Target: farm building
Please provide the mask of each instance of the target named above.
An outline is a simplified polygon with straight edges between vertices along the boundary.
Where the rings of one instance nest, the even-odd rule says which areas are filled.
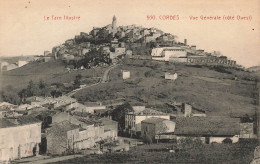
[[[188,138],[195,139],[199,139],[204,143],[212,143],[214,142],[221,143],[226,139],[228,138],[232,140],[232,143],[238,142],[239,138],[240,130],[240,119],[235,118],[223,117],[180,117],[176,119],[176,124],[175,133],[177,137],[177,142],[181,141],[183,139]]]

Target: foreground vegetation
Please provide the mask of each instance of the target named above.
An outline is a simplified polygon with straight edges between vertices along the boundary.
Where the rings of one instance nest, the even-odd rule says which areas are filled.
[[[81,158],[77,158],[66,161],[58,162],[59,163],[198,163],[202,164],[203,163],[207,164],[212,163],[218,163],[216,164],[225,163],[243,164],[251,162],[253,158],[254,149],[257,145],[255,140],[249,141],[241,141],[235,144],[203,144],[185,145],[184,148],[175,153],[171,153],[168,151],[164,151],[170,148],[174,145],[170,143],[163,143],[147,145],[139,146],[130,150],[129,152],[121,152],[109,154],[97,155],[89,155]]]

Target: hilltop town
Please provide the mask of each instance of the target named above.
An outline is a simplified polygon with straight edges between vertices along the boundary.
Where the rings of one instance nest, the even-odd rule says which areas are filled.
[[[255,148],[259,141],[259,112],[257,107],[259,103],[258,92],[259,88],[258,77],[231,59],[217,51],[209,52],[196,48],[196,45],[189,45],[187,39],[180,43],[175,35],[166,33],[156,28],[147,28],[137,25],[117,26],[117,19],[114,15],[111,24],[103,27],[95,27],[88,33],[82,32],[74,38],[66,40],[62,45],[54,46],[51,51],[44,51],[43,55],[13,60],[4,60],[0,62],[1,76],[0,123],[0,162],[15,162],[21,163],[43,161],[48,163],[60,161],[70,163],[95,162],[99,163],[112,162],[118,163],[127,162],[157,162],[167,158],[168,162],[187,163],[192,160],[198,163],[215,162],[235,162],[239,159],[245,162],[259,158],[259,148]],[[217,160],[215,154],[222,157]],[[196,153],[199,148],[201,155]],[[238,155],[244,153],[243,158]]]

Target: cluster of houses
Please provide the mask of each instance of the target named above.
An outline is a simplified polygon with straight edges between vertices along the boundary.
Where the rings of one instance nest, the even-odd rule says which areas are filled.
[[[219,117],[207,116],[205,111],[203,110],[192,107],[190,104],[184,103],[176,103],[167,105],[174,107],[176,111],[174,114],[164,113],[157,110],[138,105],[133,107],[133,111],[125,115],[125,131],[131,135],[141,136],[145,141],[148,137],[151,141],[160,140],[177,140],[177,143],[181,141],[186,138],[199,139],[203,143],[222,143],[226,138],[230,139],[234,143],[238,142],[240,138],[256,138],[254,131],[254,127],[253,122],[243,122],[240,118],[224,117]]]
[[[143,43],[145,44],[154,41],[163,42],[167,42],[176,43],[175,36],[164,32],[156,28],[145,28],[141,26],[135,25],[121,26],[117,26],[117,20],[115,16],[114,16],[111,24],[101,28],[93,27],[92,31],[88,33],[81,32],[80,35],[76,35],[74,39],[66,40],[64,44],[52,48],[52,52],[46,51],[44,56],[48,57],[52,56],[53,58],[67,61],[76,60],[80,60],[83,56],[87,54],[93,50],[97,50],[100,55],[107,56],[114,64],[118,59],[121,55],[132,56],[132,51],[130,47],[129,49],[128,43]],[[110,35],[112,39],[105,43],[96,43],[96,41],[99,38],[107,39]]]
[[[80,104],[75,99],[65,96],[55,98],[31,97],[26,99],[27,104],[23,104],[18,106],[4,102],[0,104],[1,117],[0,120],[0,161],[8,161],[36,155],[40,153],[53,154],[64,154],[94,147],[101,141],[113,141],[117,140],[118,129],[118,123],[108,118],[101,118],[93,113],[97,110],[102,110],[107,107],[99,104]]]
[[[191,46],[187,45],[187,41],[185,38],[184,44],[172,44],[171,46],[157,47],[153,48],[151,54],[153,60],[163,61],[179,63],[191,63],[200,64],[198,63],[204,64],[206,63],[209,64],[225,65],[230,66],[236,66],[236,61],[227,59],[227,57],[226,56],[222,56],[220,53],[215,51],[212,53],[205,52],[205,51],[200,49],[196,49],[196,46],[192,45]]]
[[[91,103],[81,104],[71,97],[62,96],[56,98],[30,97],[26,99],[26,103],[18,106],[4,102],[0,104],[0,109],[1,115],[0,122],[0,157],[1,161],[7,161],[37,155],[40,153],[45,154],[65,154],[89,149],[98,146],[100,142],[115,142],[118,138],[118,122],[114,121],[112,116],[102,117],[97,113],[111,110],[108,106],[96,103]],[[166,104],[176,112],[168,113],[162,112],[151,107],[149,108],[140,103],[130,104],[133,109],[125,113],[124,132],[129,134],[130,137],[138,137],[152,142],[175,140],[179,143],[184,139],[188,138],[201,140],[202,143],[221,143],[228,138],[233,143],[238,142],[240,138],[255,138],[254,127],[253,122],[242,122],[240,118],[224,117],[216,117],[208,116],[204,110],[198,109],[187,103],[174,103]]]

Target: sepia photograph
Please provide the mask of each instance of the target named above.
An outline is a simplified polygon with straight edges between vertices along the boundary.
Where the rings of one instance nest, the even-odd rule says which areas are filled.
[[[260,40],[260,0],[228,0],[224,1],[208,0],[185,1],[181,0],[133,0],[129,1],[115,0],[0,0],[0,164],[101,164],[105,163],[118,164],[156,164],[160,163],[183,164],[260,164]]]

